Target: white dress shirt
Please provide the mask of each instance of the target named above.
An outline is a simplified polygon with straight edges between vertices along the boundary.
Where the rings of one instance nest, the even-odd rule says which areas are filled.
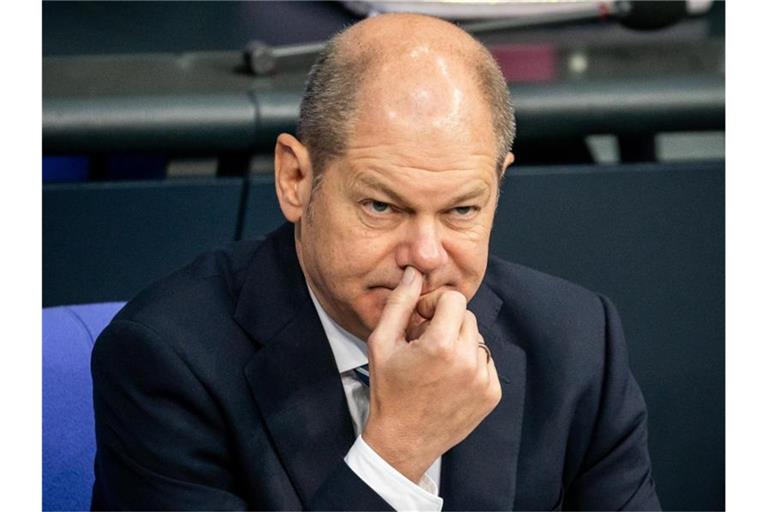
[[[363,439],[361,435],[367,420],[369,411],[369,393],[367,387],[354,376],[354,369],[368,363],[367,344],[342,328],[324,311],[309,286],[309,292],[331,347],[340,376],[357,438],[345,457],[345,462],[361,479],[397,511],[442,511],[443,499],[438,496],[439,489],[441,458],[437,459],[428,470],[417,485],[404,476],[377,454]]]

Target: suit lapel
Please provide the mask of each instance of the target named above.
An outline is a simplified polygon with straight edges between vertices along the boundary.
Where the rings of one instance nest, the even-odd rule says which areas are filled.
[[[309,295],[296,257],[292,224],[281,228],[260,246],[250,266],[235,311],[235,319],[261,347],[246,367],[245,374],[276,450],[301,500],[305,505],[333,469],[341,462],[354,441],[354,429],[333,355]],[[492,352],[502,386],[502,400],[493,412],[464,440],[444,455],[441,468],[441,495],[444,499],[444,510],[511,510],[514,504],[517,467],[525,393],[526,358],[513,333],[501,329],[496,320],[503,301],[484,283],[468,306],[476,314],[481,333]]]
[[[501,299],[484,283],[468,307],[476,314],[481,333],[492,352],[502,388],[502,399],[494,411],[463,441],[447,452],[443,457],[441,469],[441,495],[444,499],[444,510],[513,510],[516,489],[517,467],[525,396],[526,364],[525,353],[517,344],[512,333],[503,333],[495,321],[502,304]]]
[[[269,237],[255,255],[237,304],[235,319],[262,346],[245,368],[245,375],[277,453],[302,501],[305,505],[333,469],[341,462],[354,441],[354,430],[337,368],[328,342],[308,293],[296,256],[293,244],[292,225],[277,231],[277,236]]]

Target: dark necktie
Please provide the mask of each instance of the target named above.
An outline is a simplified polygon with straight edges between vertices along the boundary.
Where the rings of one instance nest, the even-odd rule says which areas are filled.
[[[369,368],[369,364],[364,365],[356,368],[354,370],[355,377],[367,387],[371,386],[370,385]]]

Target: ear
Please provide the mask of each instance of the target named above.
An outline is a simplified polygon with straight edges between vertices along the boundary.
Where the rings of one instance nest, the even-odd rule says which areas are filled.
[[[514,161],[514,155],[512,152],[508,152],[506,156],[502,165],[500,179],[505,174],[506,170]]]
[[[292,135],[282,132],[278,137],[276,143],[274,160],[276,192],[281,209],[286,219],[294,224],[301,220],[305,208],[308,204],[311,191],[313,175],[309,153],[306,147]]]

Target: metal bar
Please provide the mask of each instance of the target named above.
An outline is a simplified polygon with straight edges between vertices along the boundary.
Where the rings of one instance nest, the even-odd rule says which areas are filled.
[[[266,151],[273,147],[275,138],[281,131],[295,131],[302,91],[290,90],[178,96],[148,96],[69,98],[43,98],[43,150],[47,154],[86,153],[116,151],[151,151],[197,153],[218,153],[230,151]],[[639,82],[618,81],[512,85],[510,89],[516,109],[519,136],[525,140],[596,134],[632,135],[674,131],[725,130],[725,87],[723,77],[700,76]]]

